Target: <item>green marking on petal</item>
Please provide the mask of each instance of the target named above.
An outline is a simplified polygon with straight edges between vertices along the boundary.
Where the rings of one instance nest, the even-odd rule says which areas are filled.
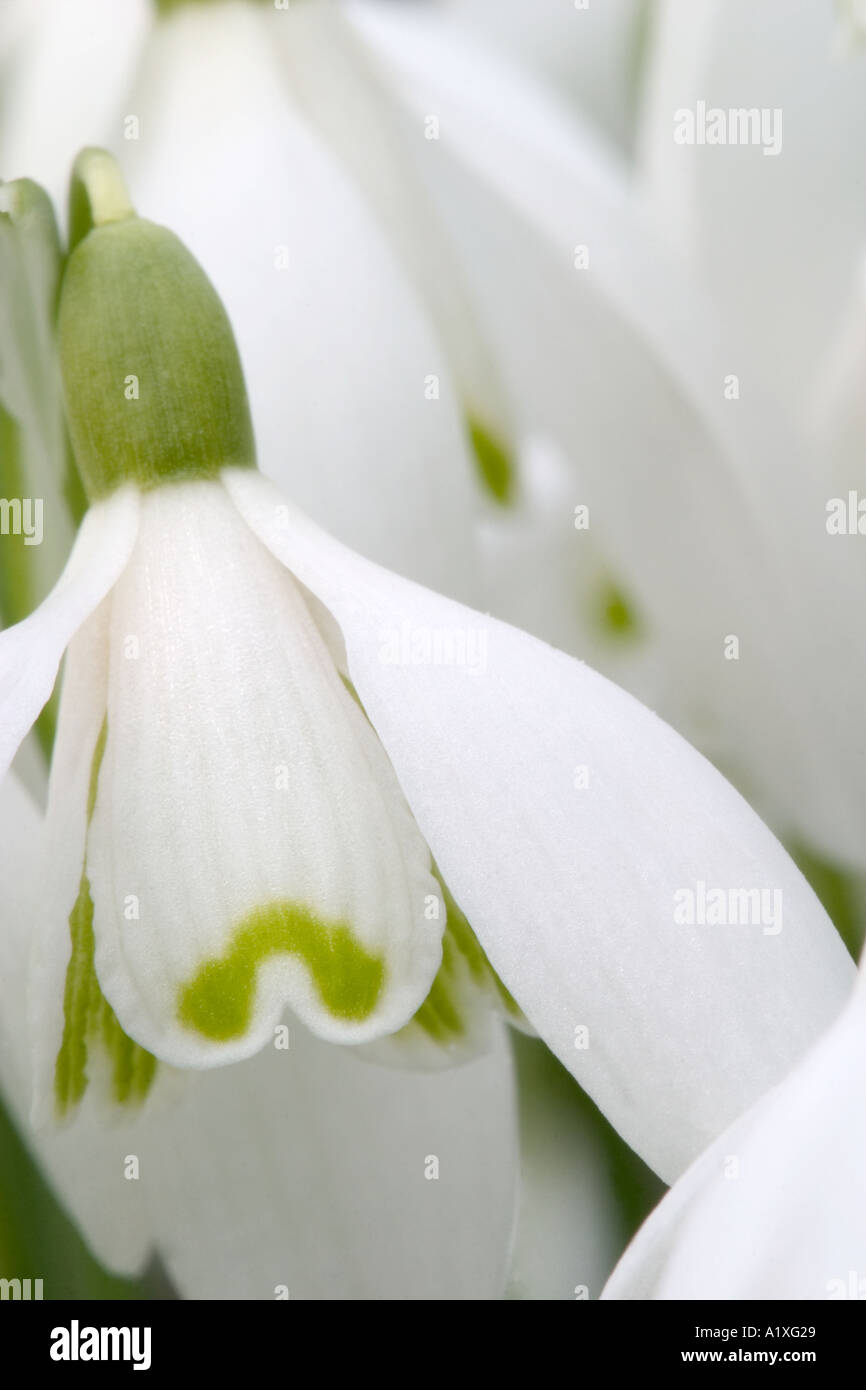
[[[525,1027],[527,1022],[521,1008],[493,969],[489,967],[494,987],[507,1016],[514,1022]]]
[[[347,1020],[362,1021],[373,1012],[385,982],[385,960],[365,948],[353,935],[348,925],[341,922],[327,924],[306,908],[284,900],[252,911],[237,927],[225,952],[202,963],[189,983],[180,989],[177,1013],[182,1024],[217,1042],[242,1037],[251,1023],[259,965],[272,956],[284,954],[299,955],[309,969],[322,1002],[333,1016]]]
[[[519,1025],[526,1022],[522,1012],[491,966],[470,925],[434,866],[432,871],[440,887],[447,912],[446,927],[442,944],[443,951],[442,962],[427,997],[408,1027],[417,1025],[435,1041],[447,1045],[465,1037],[469,1031],[469,1020],[465,1017],[467,1010],[479,1006],[473,995],[481,995],[480,1007],[489,1007],[491,999],[502,1008],[506,1016]]]
[[[634,608],[622,591],[613,581],[607,580],[603,585],[597,601],[598,605],[597,610],[600,624],[606,633],[618,639],[634,640],[641,635],[641,623]]]
[[[97,741],[95,746],[88,789],[88,795],[86,813],[86,823],[89,829],[95,808],[98,788],[98,779],[107,739],[107,715],[103,721]]]
[[[72,940],[72,952],[67,969],[64,996],[64,1032],[55,1065],[55,1100],[58,1112],[62,1116],[79,1103],[88,1086],[87,1061],[92,1046],[101,1045],[110,1060],[111,1096],[118,1104],[139,1104],[146,1098],[156,1072],[157,1060],[126,1035],[101,990],[94,967],[93,903],[87,874],[82,874],[78,897],[70,915],[69,923]]]
[[[513,463],[506,446],[490,433],[478,418],[470,415],[467,421],[471,443],[480,476],[488,491],[499,504],[507,505],[512,501],[515,481]]]
[[[156,1073],[157,1059],[127,1036],[100,988],[94,965],[95,946],[92,895],[86,872],[82,872],[78,896],[69,918],[72,947],[66,974],[64,994],[64,1031],[55,1064],[54,1090],[56,1107],[61,1116],[80,1103],[88,1084],[87,1062],[91,1047],[101,1046],[109,1059],[111,1096],[119,1104],[139,1104],[146,1098]],[[107,720],[103,722],[92,763],[87,805],[87,823],[89,827],[95,806],[99,772],[107,735]]]
[[[456,973],[459,950],[453,937],[446,928],[442,944],[443,953],[442,962],[426,999],[414,1016],[412,1021],[437,1042],[446,1043],[463,1037],[466,1031],[466,1023],[460,1011],[458,1002]]]

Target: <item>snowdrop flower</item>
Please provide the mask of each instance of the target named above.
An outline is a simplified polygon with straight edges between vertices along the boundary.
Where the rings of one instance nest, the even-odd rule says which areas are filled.
[[[254,469],[251,427],[237,351],[223,308],[200,268],[172,234],[134,217],[106,155],[85,154],[74,181],[71,253],[62,284],[58,337],[71,438],[91,503],[59,585],[25,622],[0,635],[0,702],[4,765],[49,696],[62,654],[68,648],[48,816],[50,898],[35,936],[32,989],[41,1075],[62,1108],[79,1100],[108,1043],[110,1091],[121,1101],[146,1092],[158,1061],[200,1070],[250,1057],[272,1041],[285,1004],[326,1043],[367,1044],[411,1026],[410,1043],[457,1045],[488,998],[521,1010],[628,1140],[667,1180],[792,1064],[838,1009],[853,969],[834,929],[786,853],[724,779],[658,719],[596,674],[539,641],[389,573],[330,539]],[[769,895],[785,904],[771,922],[740,909]],[[677,911],[683,894],[706,904],[707,891],[723,915]]]
[[[863,967],[849,1001],[831,1029],[791,1073],[710,1146],[674,1186],[628,1248],[602,1296],[612,1299],[866,1299],[866,1204],[864,1200],[863,1155],[866,1144],[866,984]]]

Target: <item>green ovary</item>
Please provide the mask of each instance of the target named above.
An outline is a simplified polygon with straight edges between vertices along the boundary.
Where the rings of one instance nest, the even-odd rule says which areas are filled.
[[[179,993],[177,1014],[183,1024],[215,1042],[241,1037],[248,1029],[253,1011],[259,965],[272,956],[284,954],[299,955],[310,972],[323,1005],[337,1018],[354,1021],[366,1019],[373,1011],[382,992],[386,972],[383,958],[367,950],[343,923],[325,924],[306,908],[286,901],[253,910],[237,927],[224,953],[205,961]]]

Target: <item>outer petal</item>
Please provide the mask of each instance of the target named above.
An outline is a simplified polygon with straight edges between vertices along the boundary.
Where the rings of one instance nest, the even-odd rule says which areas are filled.
[[[863,1299],[866,1295],[866,1188],[863,1158],[866,1147],[866,986],[860,978],[853,998],[835,1025],[792,1073],[704,1152],[668,1194],[637,1235],[604,1290],[605,1299]]]
[[[783,1075],[841,1005],[854,967],[807,883],[766,827],[717,772],[655,716],[594,672],[528,636],[394,577],[349,552],[285,506],[264,480],[232,471],[223,476],[232,496],[253,529],[330,609],[344,630],[350,674],[446,880],[496,970],[541,1035],[637,1151],[668,1180],[755,1097]],[[774,925],[684,926],[675,922],[675,893],[700,891],[700,883],[728,890],[763,888],[781,893],[783,930]]]
[[[51,593],[29,618],[0,634],[0,778],[5,772],[16,750],[51,694],[63,652],[76,631],[115,583],[130,555],[135,540],[138,517],[138,494],[128,486],[90,509],[83,522],[66,567]]]
[[[152,1053],[178,1066],[207,1066],[238,1060],[272,1041],[286,1002],[321,1038],[357,1044],[402,1028],[423,1002],[439,967],[445,916],[429,855],[374,732],[340,678],[294,580],[252,536],[218,482],[160,488],[144,497],[137,548],[112,596],[106,743],[88,841],[87,865],[93,895],[96,975],[125,1032]]]
[[[472,516],[478,501],[461,416],[445,355],[395,254],[378,224],[325,145],[293,107],[288,85],[263,22],[290,18],[246,3],[183,7],[158,27],[132,101],[148,134],[138,142],[115,141],[141,213],[170,227],[190,246],[212,279],[229,313],[244,363],[260,456],[294,498],[346,542],[367,549],[384,563],[438,587],[474,595]]]

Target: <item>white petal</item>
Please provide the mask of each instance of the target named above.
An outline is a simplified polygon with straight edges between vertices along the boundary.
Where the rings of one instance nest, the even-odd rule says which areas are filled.
[[[858,145],[866,114],[862,53],[841,41],[841,6],[810,0],[793,13],[787,0],[767,0],[758,7],[749,0],[669,0],[658,7],[654,62],[650,62],[644,128],[648,191],[662,221],[685,243],[713,289],[722,319],[730,321],[794,411],[800,410],[814,383],[816,368],[826,353],[866,231],[866,207]],[[767,156],[757,146],[676,144],[672,135],[677,110],[695,111],[699,99],[714,108],[778,111],[781,152]]]
[[[678,1181],[635,1238],[606,1287],[604,1297],[612,1299],[863,1299],[866,1293],[866,1186],[863,1157],[866,1147],[866,989],[863,978],[838,1022],[790,1075],[713,1144]]]
[[[2,46],[3,123],[0,132],[0,164],[8,176],[31,177],[47,187],[57,205],[64,206],[72,162],[83,146],[105,143],[116,130],[120,139],[124,118],[136,109],[127,105],[128,89],[153,12],[149,0],[127,0],[120,6],[112,0],[77,0],[76,5],[58,5],[52,0],[19,0],[5,13]]]
[[[318,1035],[337,1042],[364,1042],[401,1028],[425,999],[439,965],[445,913],[428,910],[440,896],[424,844],[374,732],[337,673],[295,582],[246,528],[219,483],[191,483],[158,490],[144,497],[137,547],[112,597],[106,745],[88,842],[87,864],[93,894],[97,976],[126,1033],[152,1053],[180,1066],[215,1065],[250,1055],[271,1040],[286,1002]]]
[[[455,1070],[422,1076],[364,1064],[350,1050],[317,1041],[300,1026],[291,1028],[289,1050],[270,1048],[247,1062],[197,1075],[178,1105],[107,1130],[98,1126],[87,1105],[70,1130],[37,1139],[41,1160],[98,1257],[116,1271],[136,1272],[150,1249],[158,1253],[181,1294],[189,1298],[273,1300],[284,1285],[292,1299],[492,1299],[502,1296],[515,1200],[515,1130],[509,1058],[501,1034],[491,1056]],[[128,1180],[130,1155],[138,1158],[138,1180]]]
[[[53,590],[34,613],[22,622],[0,634],[0,778],[4,773],[21,742],[51,694],[62,655],[75,632],[96,607],[118,578],[132,551],[138,522],[138,494],[129,486],[90,508],[83,521],[67,565]]]
[[[763,823],[719,774],[653,714],[594,672],[526,635],[399,579],[347,551],[285,505],[263,480],[232,471],[223,477],[249,525],[333,612],[344,632],[351,677],[437,863],[494,967],[538,1031],[633,1147],[667,1180],[678,1173],[727,1123],[788,1069],[834,1015],[847,991],[853,967],[835,931],[802,876]],[[675,892],[699,893],[700,883],[730,891],[760,888],[781,893],[783,930],[765,918],[762,925],[684,926],[674,920]],[[578,786],[577,770],[588,771],[588,786]]]
[[[458,402],[442,346],[435,338],[409,280],[374,217],[323,142],[295,110],[263,20],[279,21],[287,16],[259,14],[257,6],[184,7],[162,25],[153,39],[133,100],[148,138],[116,144],[141,214],[169,226],[185,241],[214,281],[235,330],[246,375],[261,464],[329,529],[397,570],[465,596],[474,591],[472,524],[477,495]],[[429,399],[432,378],[438,378],[438,399]]]

